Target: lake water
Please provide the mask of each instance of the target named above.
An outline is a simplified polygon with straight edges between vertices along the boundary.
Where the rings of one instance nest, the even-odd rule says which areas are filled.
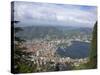
[[[65,57],[78,58],[83,58],[88,57],[89,53],[90,45],[90,43],[77,41],[72,41],[72,45],[66,48],[61,48],[60,46],[57,50],[57,52],[60,56]]]

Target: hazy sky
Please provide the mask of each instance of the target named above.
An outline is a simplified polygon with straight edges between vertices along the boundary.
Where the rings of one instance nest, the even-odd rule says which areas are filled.
[[[62,26],[60,25],[69,26],[76,26],[89,27],[93,27],[93,26],[97,19],[97,7],[93,6],[89,6],[77,5],[59,4],[57,4],[43,3],[27,2],[18,2],[18,1],[16,2],[15,0],[14,5],[14,19],[19,21],[21,22],[17,25],[23,26],[34,25],[42,25],[49,26],[47,25],[58,26]]]

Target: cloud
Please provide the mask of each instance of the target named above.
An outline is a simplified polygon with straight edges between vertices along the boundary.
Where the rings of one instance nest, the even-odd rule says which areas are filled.
[[[26,2],[21,2],[15,1],[15,3],[14,10],[15,8],[14,16],[15,20],[17,20],[21,21],[22,26],[23,24],[32,25],[36,24],[39,25],[39,24],[41,25],[45,24],[44,25],[60,25],[69,26],[67,25],[76,26],[89,26],[87,27],[91,26],[89,27],[93,26],[97,19],[97,7],[93,6],[89,6],[75,5],[56,4],[42,3]]]

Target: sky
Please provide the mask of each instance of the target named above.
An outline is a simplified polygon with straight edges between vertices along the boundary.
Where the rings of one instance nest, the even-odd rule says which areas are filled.
[[[21,21],[16,25],[21,26],[30,26],[35,25],[39,26],[37,25],[50,26],[48,25],[53,26],[73,26],[88,27],[93,27],[95,22],[97,21],[97,8],[96,6],[92,6],[76,5],[62,4],[46,3],[29,2],[27,2],[15,1],[14,4],[14,20]]]

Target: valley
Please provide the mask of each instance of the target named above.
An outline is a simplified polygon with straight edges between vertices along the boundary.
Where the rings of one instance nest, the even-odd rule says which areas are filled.
[[[39,67],[45,65],[49,64],[49,66],[54,68],[54,70],[58,63],[58,68],[61,68],[61,64],[63,68],[65,64],[67,66],[70,64],[70,65],[69,69],[68,67],[65,67],[65,69],[59,69],[62,70],[72,69],[72,67],[76,66],[80,66],[78,65],[86,63],[88,62],[89,45],[91,41],[91,31],[87,31],[87,32],[86,34],[86,29],[84,30],[83,28],[78,30],[73,28],[72,28],[68,30],[66,29],[68,28],[65,28],[61,30],[61,27],[60,29],[56,27],[57,28],[53,27],[50,27],[50,29],[47,27],[43,27],[42,30],[39,26],[38,28],[33,27],[34,31],[35,29],[34,33],[32,29],[25,33],[23,29],[23,31],[21,34],[21,32],[18,34],[17,35],[25,39],[26,41],[22,46],[27,48],[26,52],[30,52],[33,54],[29,56],[32,58],[28,59],[26,59],[32,61],[33,63],[38,65],[37,67],[38,69],[42,67]],[[29,30],[27,29],[27,27],[25,31]],[[32,31],[33,33],[30,32]],[[24,36],[27,35],[26,37]],[[34,35],[33,37],[31,36]],[[22,28],[24,29],[26,28]],[[43,33],[44,32],[46,33]],[[30,34],[27,34],[28,33]],[[75,44],[76,43],[78,44]],[[73,47],[74,46],[76,47]]]

